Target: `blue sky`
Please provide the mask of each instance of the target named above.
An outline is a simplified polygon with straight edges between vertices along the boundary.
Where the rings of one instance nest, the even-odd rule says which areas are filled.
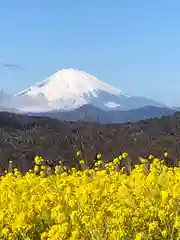
[[[180,105],[180,13],[180,0],[175,0],[171,1],[167,0],[153,0],[149,1],[141,0],[93,0],[89,1],[79,0],[68,0],[64,1],[58,0],[33,0],[29,1],[19,0],[17,1],[11,0],[0,1],[0,87],[6,91],[12,93],[16,93],[52,74],[59,69],[64,68],[75,68],[86,71],[102,80],[115,86],[132,95],[141,95],[152,98],[171,105]]]

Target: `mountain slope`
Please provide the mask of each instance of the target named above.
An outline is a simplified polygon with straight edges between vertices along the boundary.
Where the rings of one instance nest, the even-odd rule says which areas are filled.
[[[70,111],[78,108],[86,104],[91,105],[106,111],[113,110],[113,109],[120,110],[125,110],[138,108],[143,107],[149,105],[160,107],[164,107],[164,105],[158,103],[150,99],[142,97],[136,97],[130,96],[104,82],[99,80],[95,77],[85,72],[77,70],[71,69],[64,69],[59,71],[53,75],[42,81],[32,86],[17,94],[11,103],[10,106],[14,108],[17,108],[23,112],[46,112],[54,110],[63,111]]]

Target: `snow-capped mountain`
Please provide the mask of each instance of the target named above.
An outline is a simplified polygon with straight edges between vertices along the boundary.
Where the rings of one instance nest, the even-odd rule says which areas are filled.
[[[8,105],[14,108],[17,108],[23,112],[37,112],[60,111],[71,111],[80,107],[87,104],[91,105],[106,111],[113,110],[126,110],[140,108],[148,105],[149,106],[163,107],[165,106],[152,100],[144,97],[138,97],[130,96],[119,89],[115,88],[108,84],[85,72],[73,69],[62,69],[46,79],[26,89],[15,95],[14,99]]]

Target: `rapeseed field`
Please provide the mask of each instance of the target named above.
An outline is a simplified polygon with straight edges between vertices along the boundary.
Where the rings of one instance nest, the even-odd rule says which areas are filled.
[[[126,159],[128,153],[123,153],[122,155],[114,159],[109,163],[103,164],[102,155],[98,153],[98,158],[94,169],[90,169],[78,170],[74,168],[68,170],[64,167],[60,165],[52,169],[46,166],[42,158],[37,156],[35,159],[35,168],[23,175],[16,169],[6,173],[0,180],[0,239],[20,239],[31,240],[29,239],[56,240],[60,239],[65,240],[114,240],[123,239],[127,240],[158,239],[180,239],[180,168],[176,167],[167,167],[163,160],[155,158],[151,155],[146,159],[140,158],[141,164],[137,165],[129,174],[124,173],[124,169],[119,168],[122,159]],[[149,168],[146,167],[149,160],[152,160]],[[83,167],[84,160],[80,158],[80,163]],[[76,155],[81,157],[80,151]]]

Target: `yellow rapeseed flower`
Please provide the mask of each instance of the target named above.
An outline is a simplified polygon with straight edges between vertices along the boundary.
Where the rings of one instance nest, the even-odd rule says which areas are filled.
[[[128,154],[129,153],[124,152],[123,154],[122,152],[122,158],[125,158],[123,159],[127,158]]]
[[[82,166],[85,162],[84,160],[80,160],[79,162]]]
[[[99,153],[97,155],[97,159],[101,159],[102,155],[103,154]]]
[[[168,156],[168,152],[164,152],[164,156],[167,157]]]
[[[77,151],[76,154],[77,158],[78,157],[81,155],[81,151]]]

